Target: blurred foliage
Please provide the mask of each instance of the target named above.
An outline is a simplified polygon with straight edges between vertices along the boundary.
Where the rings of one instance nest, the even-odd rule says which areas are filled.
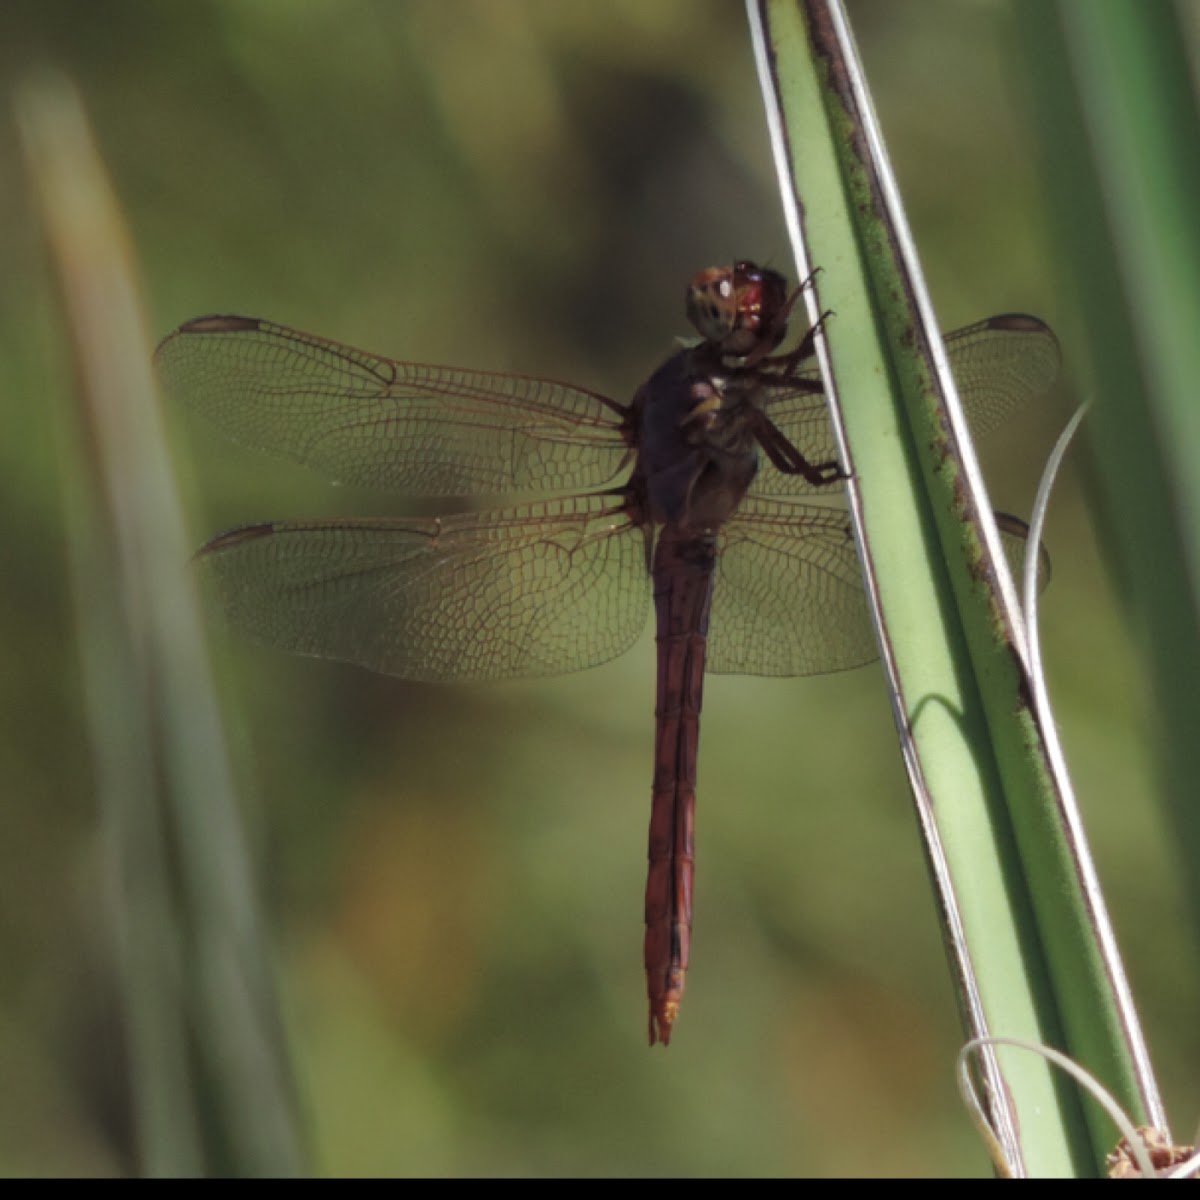
[[[652,733],[653,661],[650,633],[631,655],[564,680],[473,689],[422,687],[222,641],[218,647],[318,1164],[328,1173],[587,1174],[983,1174],[988,1167],[955,1095],[951,1066],[960,1035],[879,670],[802,681],[710,678],[702,749],[695,943],[686,1005],[669,1051],[645,1049],[641,912]],[[34,62],[62,66],[81,87],[142,255],[148,298],[161,333],[203,311],[251,312],[402,357],[557,375],[624,398],[683,334],[682,283],[698,267],[740,256],[788,262],[742,10],[719,0],[506,0],[218,0],[183,6],[136,0],[9,0],[0,10],[0,69],[8,87]],[[53,415],[71,374],[8,123],[0,127],[0,524],[5,586],[0,591],[0,784],[6,833],[0,851],[0,1174],[127,1173],[136,1170],[63,550]],[[1022,308],[1061,325],[1062,278],[1046,228],[1011,6],[1004,0],[851,0],[850,10],[944,327]],[[1194,1112],[1200,974],[1182,927],[1179,870],[1160,823],[1143,683],[1075,476],[1066,475],[1047,531],[1056,571],[1042,608],[1051,692],[1168,1104],[1182,1125]],[[171,413],[198,543],[223,526],[266,517],[397,511],[404,501],[350,492],[242,450]],[[1069,377],[1060,397],[991,439],[985,461],[998,507],[1024,512],[1045,451],[1073,400]]]

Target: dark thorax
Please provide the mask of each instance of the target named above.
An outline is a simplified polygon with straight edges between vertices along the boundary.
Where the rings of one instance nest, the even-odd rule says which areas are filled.
[[[711,532],[732,516],[757,473],[758,455],[751,420],[754,384],[727,370],[717,349],[704,341],[671,357],[636,394],[632,405],[637,431],[638,456],[631,487],[644,505],[647,521],[681,532],[697,534]]]

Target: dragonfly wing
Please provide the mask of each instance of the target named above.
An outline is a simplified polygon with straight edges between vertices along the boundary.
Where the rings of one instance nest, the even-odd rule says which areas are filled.
[[[879,656],[848,515],[833,507],[747,499],[719,534],[717,571],[708,644],[708,668],[714,672],[786,676],[823,674],[859,666]]]
[[[998,426],[1016,410],[1050,388],[1057,377],[1061,364],[1061,352],[1055,335],[1041,319],[1023,314],[1005,314],[989,318],[947,335],[943,338],[973,437],[982,436]]]
[[[220,316],[192,320],[161,342],[154,359],[165,390],[217,424],[230,438],[310,466],[337,481],[432,496],[521,491],[572,491],[604,486],[620,471],[630,453],[621,429],[627,408],[596,393],[551,380],[395,361],[255,318]]]
[[[822,674],[858,667],[879,657],[848,514],[832,507],[748,499],[719,534],[717,571],[708,644],[707,668],[714,672],[781,676]],[[996,513],[1003,549],[1018,581],[1027,547],[1028,525],[1009,514]],[[1049,582],[1050,562],[1044,547],[1038,546],[1038,590]]]
[[[543,676],[586,668],[611,659],[629,647],[646,625],[650,594],[644,535],[613,497],[592,496],[435,519],[341,520],[260,524],[223,534],[199,552],[200,567],[230,625],[256,640],[292,652],[356,663],[380,672],[414,680],[459,681]]]
[[[944,336],[944,342],[973,437],[984,436],[1003,422],[1015,411],[1051,387],[1061,366],[1061,350],[1053,332],[1038,318],[1022,314],[1006,314],[990,318]],[[824,396],[811,390],[820,377],[814,369],[796,371],[793,380],[770,381],[762,389],[760,405],[773,424],[811,464],[837,460],[838,452]],[[784,474],[765,461],[756,479],[752,494],[767,496],[790,496],[818,491],[825,495],[837,490],[840,484],[816,489],[801,476]]]
[[[1001,547],[1020,596],[1024,580],[1025,560],[1029,552],[1029,525],[1016,516],[995,510],[994,515],[1001,537]],[[1035,582],[1039,594],[1048,586],[1052,572],[1050,556],[1044,544],[1039,543],[1037,549]]]

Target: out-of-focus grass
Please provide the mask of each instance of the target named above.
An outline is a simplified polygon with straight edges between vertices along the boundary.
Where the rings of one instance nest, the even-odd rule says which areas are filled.
[[[67,537],[109,886],[102,909],[111,913],[139,1170],[157,1176],[296,1174],[301,1163],[291,1078],[232,780],[209,674],[198,603],[188,575],[180,569],[187,545],[147,357],[149,346],[128,237],[77,94],[63,77],[48,74],[27,79],[17,94],[17,110],[29,171],[59,283],[64,347],[70,347],[77,383],[75,404],[63,416],[61,471],[67,502]]]
[[[1060,239],[1075,308],[1073,326],[1090,395],[1096,400],[1089,422],[1093,496],[1152,682],[1155,742],[1180,852],[1181,878],[1189,888],[1194,929],[1200,929],[1200,878],[1191,866],[1200,854],[1200,826],[1193,782],[1200,774],[1200,743],[1193,734],[1200,714],[1195,681],[1200,673],[1200,381],[1200,237],[1193,200],[1200,187],[1200,110],[1187,51],[1188,26],[1174,6],[1110,0],[1093,4],[1066,0],[1047,6],[1025,3],[1031,71],[1043,129],[1042,157]]]
[[[652,642],[616,663],[569,679],[487,689],[426,689],[230,643],[222,661],[245,718],[235,734],[283,964],[296,1055],[324,1168],[335,1171],[601,1173],[964,1173],[988,1169],[952,1088],[958,1027],[880,679],[874,669],[807,682],[714,678],[706,689],[700,787],[697,929],[687,1008],[669,1053],[652,1057],[642,1044],[641,912],[652,731]],[[682,284],[697,267],[741,256],[788,262],[741,9],[719,2],[477,4],[332,5],[39,3],[0,6],[0,70],[49,57],[80,81],[145,265],[157,334],[202,311],[251,311],[397,356],[552,374],[627,397],[683,333]],[[113,957],[92,914],[95,823],[63,571],[61,522],[47,412],[69,381],[62,348],[45,335],[45,296],[20,189],[0,189],[0,531],[7,565],[0,595],[0,779],[7,834],[0,842],[0,1171],[129,1171],[127,1065],[111,1024]],[[1040,206],[1008,2],[867,0],[850,8],[944,329],[1002,310],[1030,310],[1063,329],[1059,261]],[[1189,1097],[1200,1046],[1197,965],[1170,933],[1180,896],[1153,803],[1140,676],[1102,569],[1076,480],[1067,478],[1047,535],[1056,571],[1043,608],[1052,691],[1141,1003],[1170,1094]],[[248,519],[403,509],[403,501],[335,489],[180,423],[201,489],[193,542]],[[992,438],[984,462],[997,506],[1022,513],[1061,414],[1051,405]],[[20,178],[0,133],[0,179]]]

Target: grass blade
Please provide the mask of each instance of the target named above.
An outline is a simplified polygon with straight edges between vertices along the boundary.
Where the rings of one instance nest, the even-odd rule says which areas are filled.
[[[1072,804],[1069,779],[1055,767],[1031,703],[1023,626],[990,511],[844,12],[837,0],[763,1],[749,6],[762,31],[760,62],[801,275],[820,264],[820,303],[837,311],[821,347],[830,397],[855,475],[851,504],[861,522],[864,567],[882,618],[881,642],[903,748],[940,900],[968,1034],[1013,1037],[1062,1047],[1095,1074],[1141,1120],[1160,1109],[1129,998],[1100,896],[1095,890],[1081,831],[1063,816]],[[1052,1175],[1099,1172],[1114,1134],[1102,1110],[1077,1095],[1031,1055],[1029,1061],[1005,1058],[1003,1080],[991,1072],[992,1113],[1013,1174]]]
[[[296,1174],[301,1166],[290,1075],[235,796],[188,571],[188,545],[165,449],[128,237],[76,92],[54,76],[26,84],[17,101],[29,171],[58,276],[77,379],[78,408],[68,415],[63,470],[70,520],[69,543],[103,824],[108,840],[136,1128],[144,1171],[158,1176]]]
[[[1034,0],[1020,6],[1045,164],[1063,269],[1077,316],[1075,334],[1093,403],[1086,433],[1094,462],[1092,497],[1145,658],[1154,694],[1162,776],[1195,922],[1200,926],[1200,878],[1192,866],[1200,857],[1200,821],[1196,813],[1194,781],[1200,774],[1195,680],[1200,672],[1200,413],[1195,394],[1200,369],[1200,232],[1193,203],[1200,190],[1200,114],[1186,52],[1186,31],[1176,6],[1107,0],[1042,4]]]

